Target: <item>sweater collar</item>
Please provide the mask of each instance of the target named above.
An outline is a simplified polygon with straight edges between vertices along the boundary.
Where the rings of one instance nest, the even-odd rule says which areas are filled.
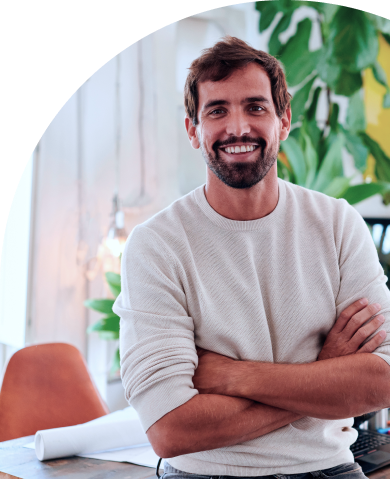
[[[217,226],[226,230],[235,231],[244,231],[257,230],[263,228],[270,223],[274,223],[280,215],[284,207],[285,199],[285,182],[278,177],[279,195],[278,202],[274,210],[266,216],[258,219],[245,221],[232,220],[225,217],[216,212],[210,205],[207,200],[205,194],[205,185],[200,186],[193,191],[196,202],[204,214]]]

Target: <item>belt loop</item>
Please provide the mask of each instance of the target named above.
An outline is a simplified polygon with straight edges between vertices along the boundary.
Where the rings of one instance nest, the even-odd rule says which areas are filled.
[[[156,475],[158,479],[160,479],[161,476],[159,474],[159,470],[162,459],[163,458],[159,458],[159,460],[157,464],[156,471]]]
[[[310,473],[314,478],[318,478],[322,477],[322,475],[321,471],[311,471]]]

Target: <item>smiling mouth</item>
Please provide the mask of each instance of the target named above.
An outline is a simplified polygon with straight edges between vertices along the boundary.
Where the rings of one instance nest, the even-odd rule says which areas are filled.
[[[238,145],[234,146],[228,146],[220,148],[223,152],[230,154],[239,154],[251,152],[258,148],[260,146],[258,145]]]

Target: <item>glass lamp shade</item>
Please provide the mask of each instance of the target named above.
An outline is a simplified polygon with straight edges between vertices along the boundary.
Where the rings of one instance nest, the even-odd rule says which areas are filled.
[[[104,238],[99,246],[97,256],[98,262],[101,266],[103,273],[108,272],[113,272],[120,273],[120,257],[123,252],[126,240],[127,240],[127,233],[124,227],[124,215],[122,211],[116,211],[113,219],[107,234]]]
[[[122,211],[118,211],[115,213],[115,217],[114,224],[110,228],[104,242],[105,245],[113,256],[118,257],[123,253],[124,246],[127,238],[127,234],[124,228],[124,215]]]

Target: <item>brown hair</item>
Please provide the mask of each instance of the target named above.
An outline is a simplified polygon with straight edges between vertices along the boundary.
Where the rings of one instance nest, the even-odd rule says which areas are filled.
[[[281,118],[290,104],[291,95],[287,92],[287,86],[284,73],[280,64],[276,58],[263,51],[255,49],[242,40],[235,37],[225,36],[222,40],[216,43],[213,47],[203,50],[202,55],[191,63],[185,85],[184,92],[184,101],[186,114],[192,121],[195,126],[198,124],[197,116],[198,104],[198,91],[197,86],[199,82],[211,81],[215,82],[223,80],[227,78],[236,70],[243,68],[250,63],[255,62],[259,64],[266,72],[270,80],[273,100],[278,117]]]

